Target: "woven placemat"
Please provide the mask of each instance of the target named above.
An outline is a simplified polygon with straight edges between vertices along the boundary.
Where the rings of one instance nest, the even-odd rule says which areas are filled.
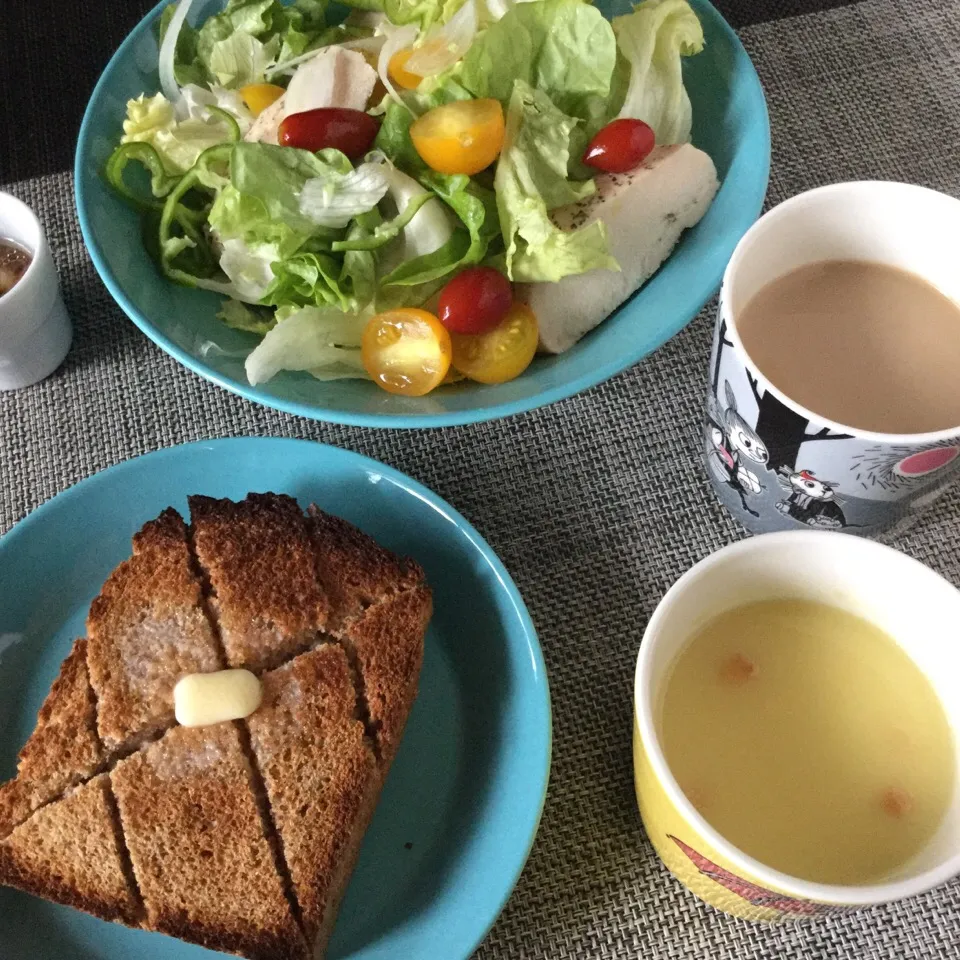
[[[598,388],[547,409],[496,423],[427,432],[359,430],[297,419],[249,404],[189,374],[152,345],[113,305],[83,249],[73,207],[71,179],[65,174],[18,182],[11,189],[39,211],[51,238],[76,331],[76,342],[63,369],[36,388],[0,395],[0,531],[80,478],[130,456],[184,441],[224,435],[269,434],[317,439],[358,450],[410,473],[453,503],[481,530],[515,577],[537,624],[549,672],[556,716],[552,783],[540,834],[517,890],[477,957],[492,958],[839,958],[843,960],[945,959],[960,956],[960,882],[903,903],[808,923],[764,928],[729,919],[693,899],[661,868],[643,833],[634,801],[631,773],[631,687],[641,631],[662,593],[688,566],[742,534],[713,498],[698,460],[698,433],[712,310],[646,361]],[[823,182],[872,177],[913,181],[960,196],[960,6],[953,0],[871,0],[857,5],[748,28],[741,33],[767,90],[774,140],[771,203]],[[956,582],[960,581],[960,491],[946,495],[897,545]]]

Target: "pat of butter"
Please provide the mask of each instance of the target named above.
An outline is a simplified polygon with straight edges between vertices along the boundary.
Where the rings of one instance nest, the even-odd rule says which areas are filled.
[[[259,707],[262,697],[261,681],[252,673],[243,669],[231,669],[211,673],[186,675],[180,679],[174,689],[175,716],[179,724],[188,727],[199,727],[246,718]]]

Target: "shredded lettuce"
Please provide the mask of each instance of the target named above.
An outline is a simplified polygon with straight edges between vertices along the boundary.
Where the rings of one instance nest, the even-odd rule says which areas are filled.
[[[361,359],[360,343],[366,319],[329,308],[306,307],[299,309],[285,309],[277,312],[277,323],[247,358],[245,365],[248,381],[254,385],[268,381],[281,370],[308,371],[319,379],[368,378]]]
[[[463,4],[464,0],[348,0],[348,5],[360,9],[384,13],[391,22],[398,25],[415,24],[425,31],[435,23],[443,23],[450,19]]]
[[[189,119],[209,120],[214,119],[222,119],[236,123],[237,127],[235,139],[239,139],[249,128],[253,121],[253,117],[237,92],[215,85],[208,88],[193,84],[186,84],[181,88],[179,98],[174,105],[177,121]]]
[[[275,279],[272,265],[279,260],[279,251],[277,245],[272,243],[250,244],[237,237],[231,237],[222,241],[219,262],[220,267],[242,297],[246,300],[256,302],[261,300]]]
[[[393,239],[399,241],[393,251],[396,258],[404,262],[435,251],[445,244],[453,234],[453,226],[443,206],[432,193],[417,182],[388,163],[384,163],[384,174],[387,179],[390,198],[397,211],[396,217],[378,227],[368,244],[382,246]],[[338,243],[335,247],[346,248]]]
[[[620,53],[630,64],[630,81],[619,116],[642,119],[653,128],[658,144],[686,143],[691,138],[692,108],[682,77],[681,58],[699,53],[705,44],[702,26],[687,0],[644,0],[629,14],[615,18],[612,23]]]
[[[455,231],[450,231],[448,218],[445,226],[438,220],[438,230],[448,232],[441,244],[442,232],[426,247],[423,242],[410,245],[396,264],[382,277],[381,286],[414,286],[435,281],[463,267],[480,262],[486,256],[489,246],[500,238],[500,229],[494,192],[466,175],[443,175],[429,169],[414,148],[409,133],[413,118],[408,110],[391,103],[386,110],[376,143],[377,148],[392,159],[397,167],[442,201],[459,222]],[[469,99],[470,95],[459,83],[451,79],[429,92],[417,94],[418,107],[425,109],[455,100]]]
[[[233,88],[262,80],[274,64],[287,61],[321,45],[327,39],[326,0],[298,0],[287,6],[276,0],[229,0],[223,12],[209,18],[197,29],[184,24],[178,35],[174,61],[174,73],[178,83],[216,83]],[[161,41],[177,8],[172,4],[164,10],[160,25]]]
[[[506,106],[510,101],[516,80],[545,93],[563,113],[583,120],[603,112],[610,89],[617,54],[615,37],[610,23],[597,9],[581,0],[543,0],[535,3],[522,3],[511,9],[477,38],[464,58],[457,78],[462,85],[477,97],[494,97]]]
[[[290,305],[330,305],[342,310],[339,288],[340,264],[336,258],[326,252],[304,250],[272,265],[274,279],[262,296],[263,302],[277,306]]]
[[[284,62],[300,55],[309,50],[340,39],[348,39],[339,27],[329,28],[326,17],[327,0],[296,0],[294,4],[284,5],[279,9],[273,8],[274,24],[282,41],[278,61]]]
[[[226,38],[213,44],[206,59],[208,70],[219,83],[226,87],[238,88],[248,84],[263,82],[268,69],[276,63],[280,45],[278,36],[272,37],[265,43],[245,32],[237,31]]]
[[[340,228],[346,227],[350,220],[375,208],[388,189],[388,181],[379,163],[364,163],[355,170],[344,173],[334,169],[306,181],[300,195],[300,211],[321,226]]]
[[[357,312],[374,297],[376,261],[371,252],[389,241],[417,211],[415,207],[403,221],[382,222],[375,205],[387,188],[387,180],[377,164],[365,164],[355,171],[346,156],[332,149],[314,153],[257,143],[237,143],[231,151],[228,180],[222,185],[209,213],[208,224],[220,247],[220,267],[232,283],[238,299],[278,306],[330,306]]]
[[[313,306],[338,309],[346,313],[358,313],[371,303],[376,293],[376,256],[368,249],[350,249],[337,256],[321,248],[309,249],[309,245],[289,258],[272,263],[275,280],[263,295],[262,302],[275,305],[282,309],[294,306]],[[356,218],[347,232],[347,240],[357,244],[373,234],[380,221],[380,215],[375,209]]]
[[[415,24],[425,31],[435,24],[443,24],[451,20],[464,4],[465,0],[344,0],[345,5],[358,10],[382,13],[394,24]],[[478,13],[481,24],[495,22],[520,3],[527,2],[534,2],[534,0],[477,0]]]
[[[494,192],[479,186],[464,175],[442,175],[431,171],[421,174],[420,183],[439,197],[458,218],[464,229],[456,229],[444,243],[434,249],[406,259],[382,278],[381,283],[384,287],[395,286],[418,286],[445,278],[458,269],[480,262],[486,256],[489,246],[501,234]]]
[[[230,160],[230,182],[219,194],[210,212],[209,225],[219,238],[238,237],[249,243],[274,243],[283,257],[291,255],[309,239],[324,231],[311,217],[301,212],[301,194],[308,180],[336,173],[347,174],[353,169],[349,160],[337,150],[326,150],[314,155],[308,151],[257,143],[238,143],[233,148]],[[334,238],[338,233],[327,230],[326,235]]]
[[[620,269],[608,250],[605,228],[600,220],[571,231],[559,230],[549,217],[549,210],[583,200],[595,191],[593,182],[574,183],[567,179],[570,135],[578,121],[562,113],[542,91],[534,89],[522,80],[516,80],[507,115],[505,142],[495,173],[496,199],[506,247],[506,268],[511,279],[521,281],[554,281],[595,268]]]
[[[144,95],[128,102],[121,143],[146,143],[153,147],[160,159],[167,174],[182,174],[193,167],[202,153],[210,147],[236,139],[239,135],[239,126],[235,118],[220,112],[224,108],[211,109],[205,106],[203,111],[207,117],[200,116],[199,104],[196,112],[179,121],[173,104],[159,93],[151,97]]]
[[[223,304],[216,317],[229,327],[262,336],[275,326],[277,321],[273,311],[257,307],[228,298]]]

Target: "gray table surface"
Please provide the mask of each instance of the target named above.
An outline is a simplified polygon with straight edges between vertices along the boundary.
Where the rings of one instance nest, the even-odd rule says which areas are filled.
[[[84,250],[74,212],[71,176],[61,172],[4,184],[38,210],[51,239],[77,336],[62,370],[37,387],[0,395],[0,533],[44,501],[85,476],[131,456],[188,440],[228,435],[276,435],[319,439],[365,453],[413,475],[461,509],[497,550],[519,585],[539,630],[552,687],[555,736],[551,787],[539,836],[517,890],[476,957],[493,958],[824,958],[896,960],[960,957],[960,883],[956,882],[910,901],[802,924],[761,927],[734,920],[703,906],[664,872],[643,834],[633,796],[630,752],[632,675],[642,629],[663,592],[691,564],[743,534],[716,503],[699,464],[697,440],[713,306],[655,355],[600,387],[544,410],[494,423],[428,432],[360,430],[298,419],[247,403],[186,372],[149,342],[114,306]],[[877,178],[916,182],[960,196],[960,5],[954,0],[867,0],[847,6],[748,26],[739,31],[768,93],[774,152],[769,204],[828,181]],[[896,545],[960,584],[960,490],[942,498]]]

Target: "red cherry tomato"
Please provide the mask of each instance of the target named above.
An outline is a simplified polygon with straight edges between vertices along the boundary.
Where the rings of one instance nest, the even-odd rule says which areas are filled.
[[[360,158],[370,149],[379,129],[378,121],[364,112],[345,108],[321,108],[286,116],[279,126],[278,139],[280,145],[294,147],[315,152],[325,148],[336,148],[352,160]]]
[[[655,146],[655,135],[653,129],[646,123],[637,119],[621,118],[610,122],[599,131],[590,142],[582,158],[583,163],[602,171],[610,173],[623,173],[633,170],[643,162]]]
[[[502,322],[512,304],[512,293],[511,284],[504,275],[491,267],[475,266],[464,270],[447,283],[440,294],[438,315],[441,322],[450,332],[462,334],[481,334],[492,330]]]

